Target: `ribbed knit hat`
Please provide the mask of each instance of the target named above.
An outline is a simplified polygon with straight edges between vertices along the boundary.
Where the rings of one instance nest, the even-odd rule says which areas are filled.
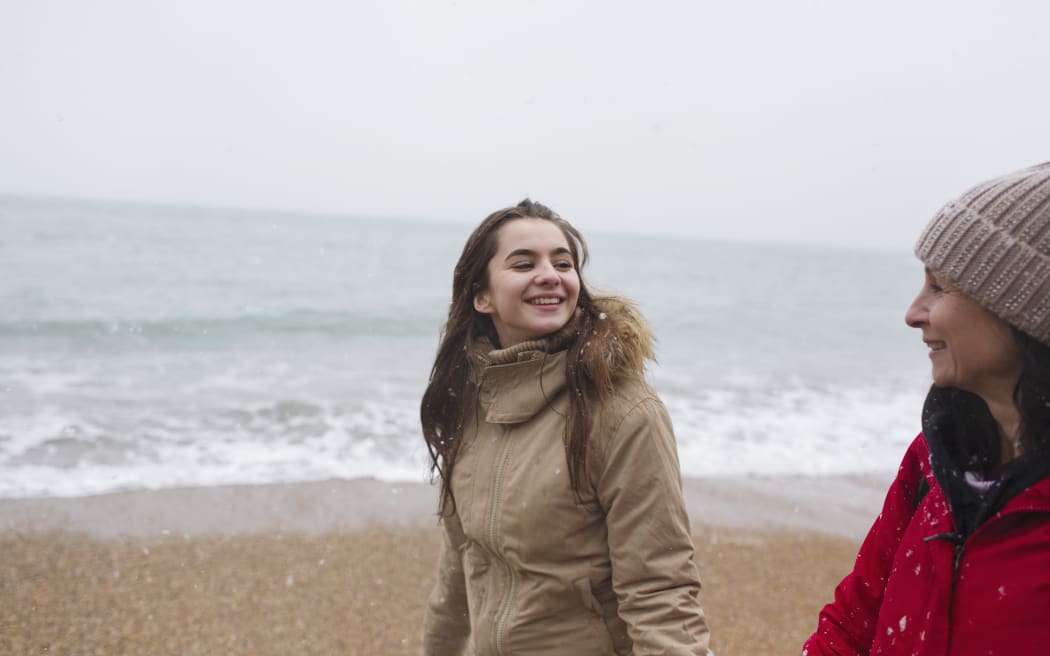
[[[942,208],[929,223],[916,243],[915,254],[932,271],[956,286],[986,308],[1009,323],[1046,344],[1050,344],[1050,161],[979,184]]]

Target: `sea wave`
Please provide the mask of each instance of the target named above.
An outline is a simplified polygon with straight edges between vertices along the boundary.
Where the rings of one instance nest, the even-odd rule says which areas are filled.
[[[381,335],[385,338],[414,337],[432,337],[440,327],[442,318],[436,315],[393,310],[370,312],[356,311],[352,312],[295,310],[279,314],[242,314],[226,317],[139,319],[111,319],[101,318],[0,321],[0,339],[28,338],[102,341],[132,345],[138,342],[221,339],[248,335],[261,336],[317,335],[338,337],[371,336]]]
[[[369,399],[340,403],[297,397],[255,404],[222,405],[213,410],[157,416],[153,407],[96,417],[64,415],[58,407],[44,406],[31,416],[0,417],[0,497],[77,496],[120,490],[248,483],[268,483],[365,477],[394,481],[425,481],[428,459],[419,428],[416,401],[400,395],[384,400]],[[816,388],[796,382],[773,389],[744,386],[702,390],[684,396],[680,391],[662,393],[676,430],[682,473],[689,478],[763,474],[819,475],[892,471],[917,429],[922,386],[902,390],[861,386],[839,389]]]
[[[248,483],[266,483],[368,477],[390,480],[423,480],[426,475],[426,451],[418,432],[416,408],[406,405],[368,401],[343,405],[290,399],[248,407],[230,407],[201,415],[154,416],[148,409],[113,420],[63,415],[59,408],[44,407],[32,416],[0,418],[0,497],[79,496],[120,490]]]

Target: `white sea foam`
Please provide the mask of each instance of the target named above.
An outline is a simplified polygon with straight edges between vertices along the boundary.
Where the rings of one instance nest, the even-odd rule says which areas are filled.
[[[756,474],[785,474],[818,475],[894,471],[907,446],[918,432],[918,412],[924,391],[921,387],[899,392],[868,388],[849,388],[832,392],[790,387],[756,400],[752,390],[714,390],[692,397],[666,395],[664,399],[675,425],[683,475],[695,477]]]
[[[413,423],[411,408],[382,407],[372,403],[352,413],[301,403],[283,403],[273,407],[227,413],[223,416],[160,420],[141,417],[130,424],[129,432],[118,438],[105,426],[73,426],[50,411],[48,421],[0,421],[0,436],[19,435],[20,439],[2,439],[3,449],[0,453],[0,497],[51,496],[78,496],[124,489],[302,481],[364,477],[395,481],[424,481],[426,468],[425,448]]]
[[[0,497],[52,495],[74,496],[122,489],[298,481],[364,477],[393,481],[420,481],[426,478],[427,456],[419,431],[416,405],[369,400],[352,406],[300,401],[286,401],[211,414],[153,418],[146,413],[124,418],[119,435],[114,424],[78,423],[49,406],[35,416],[0,419],[0,472]],[[915,408],[921,405],[921,389],[898,393],[856,388],[832,394],[799,388],[758,395],[754,389],[710,390],[689,398],[666,392],[663,396],[676,429],[683,476],[700,477],[757,474],[792,474],[809,475],[892,471],[916,431]]]

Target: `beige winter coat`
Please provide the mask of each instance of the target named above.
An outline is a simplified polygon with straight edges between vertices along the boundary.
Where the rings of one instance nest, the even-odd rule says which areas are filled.
[[[594,419],[588,454],[588,488],[581,504],[570,487],[563,441],[568,395],[565,374],[566,350],[546,353],[551,341],[540,340],[490,352],[477,372],[480,383],[478,416],[467,424],[451,482],[457,511],[443,520],[445,538],[435,587],[430,597],[424,625],[424,654],[432,656],[537,654],[546,656],[707,655],[708,631],[699,599],[700,583],[696,570],[671,423],[665,408],[639,371],[623,371],[614,396]],[[649,332],[629,306],[609,306],[609,320],[637,323],[626,327],[642,340],[621,340],[628,347],[650,351]],[[642,363],[639,353],[628,353],[619,361]]]

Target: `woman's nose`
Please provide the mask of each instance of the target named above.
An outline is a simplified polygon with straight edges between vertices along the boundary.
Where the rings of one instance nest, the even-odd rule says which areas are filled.
[[[928,316],[928,309],[926,306],[926,302],[924,293],[920,292],[907,309],[905,315],[905,321],[908,326],[915,328],[920,328],[927,322]]]
[[[554,266],[548,263],[549,264],[539,265],[536,270],[536,282],[540,284],[550,284],[557,283],[560,279]]]

